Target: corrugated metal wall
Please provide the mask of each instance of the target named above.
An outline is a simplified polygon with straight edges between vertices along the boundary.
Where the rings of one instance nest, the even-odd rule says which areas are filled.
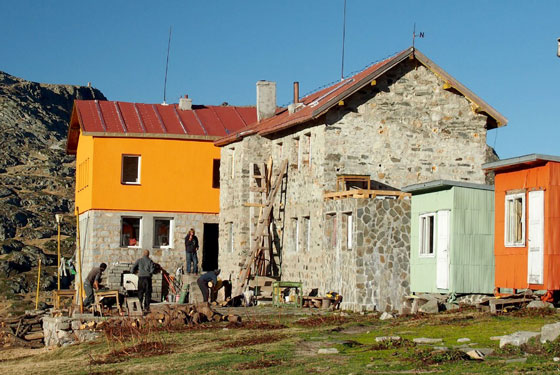
[[[453,193],[451,189],[431,193],[412,195],[411,222],[411,251],[410,262],[411,292],[445,293],[448,290],[440,290],[436,288],[436,256],[419,256],[419,215],[446,209],[451,210],[453,206]],[[451,212],[451,235],[453,238],[453,212]],[[450,288],[454,287],[450,278]],[[435,245],[433,250],[438,251]],[[437,232],[434,237],[437,238]]]
[[[454,203],[452,219],[452,226],[450,260],[450,273],[452,289],[457,293],[492,293],[494,288],[494,255],[493,251],[494,237],[494,192],[486,190],[454,187]]]

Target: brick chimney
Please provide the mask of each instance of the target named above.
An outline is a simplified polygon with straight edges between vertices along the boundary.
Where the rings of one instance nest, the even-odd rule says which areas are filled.
[[[261,80],[256,83],[257,95],[256,107],[257,111],[257,117],[259,122],[262,120],[272,117],[276,112],[276,82],[268,81]]]
[[[182,110],[192,110],[192,99],[188,98],[188,95],[184,95],[186,96],[180,98],[179,101],[179,109]]]

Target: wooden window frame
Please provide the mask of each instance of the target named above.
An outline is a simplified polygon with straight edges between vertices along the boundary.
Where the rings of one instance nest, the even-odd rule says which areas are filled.
[[[526,247],[526,192],[524,191],[522,192],[510,193],[506,194],[505,198],[504,219],[504,243],[505,247]],[[517,199],[521,198],[521,237],[522,235],[521,241],[511,241],[508,237],[510,222],[510,218],[509,207],[508,202],[517,200]]]

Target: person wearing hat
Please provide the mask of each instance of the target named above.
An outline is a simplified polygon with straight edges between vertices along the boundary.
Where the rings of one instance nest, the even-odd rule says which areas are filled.
[[[213,287],[217,285],[217,278],[220,273],[220,269],[216,269],[216,270],[208,272],[202,275],[197,279],[197,283],[200,289],[203,296],[203,302],[208,302],[209,292],[209,287]],[[209,283],[213,283],[210,286]]]

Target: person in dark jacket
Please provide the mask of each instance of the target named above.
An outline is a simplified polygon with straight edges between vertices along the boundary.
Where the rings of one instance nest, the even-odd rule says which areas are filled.
[[[105,263],[101,263],[99,267],[95,267],[91,270],[86,278],[86,282],[84,284],[84,290],[86,294],[86,298],[83,302],[83,307],[89,307],[94,301],[94,289],[99,291],[99,283],[101,279],[102,273],[106,270],[107,266]]]
[[[195,234],[194,228],[191,228],[185,238],[186,261],[186,265],[187,273],[191,273],[191,262],[193,265],[193,269],[192,273],[198,274],[198,262],[197,251],[199,247],[198,239]]]
[[[209,283],[212,283],[211,287],[215,287],[218,281],[217,277],[220,273],[220,269],[216,269],[216,270],[208,272],[202,275],[197,279],[197,283],[202,293],[203,297],[203,302],[208,302],[209,292]]]
[[[140,304],[145,312],[149,311],[152,289],[152,275],[155,273],[156,269],[154,262],[149,258],[150,253],[149,250],[144,250],[143,257],[138,259],[134,264],[131,270],[132,274],[138,272],[138,296]]]

